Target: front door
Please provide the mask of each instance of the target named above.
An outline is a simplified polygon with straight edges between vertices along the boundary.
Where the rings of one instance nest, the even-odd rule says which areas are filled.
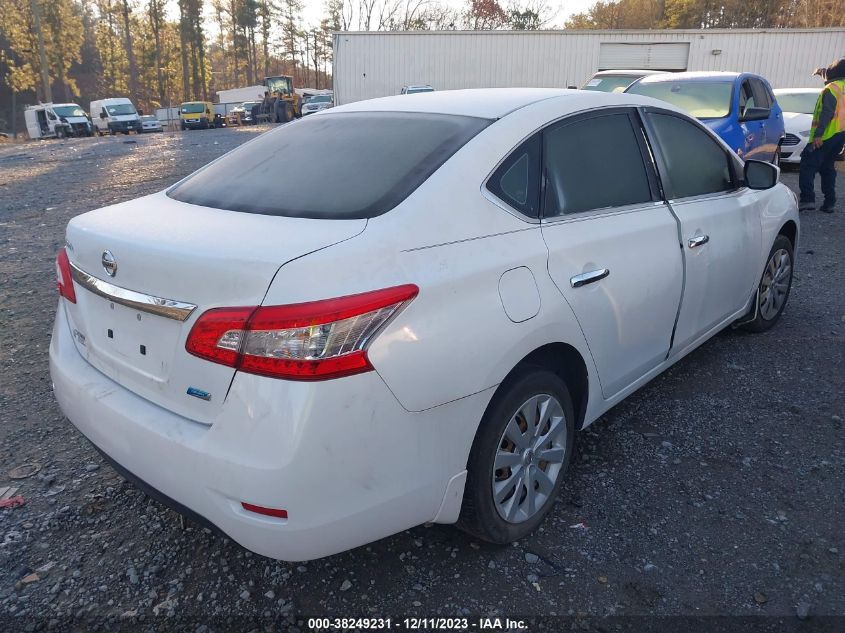
[[[595,363],[604,396],[609,399],[659,364],[668,356],[672,332],[682,292],[683,266],[679,249],[677,224],[666,203],[660,201],[653,170],[647,161],[643,134],[636,111],[619,108],[568,118],[543,131],[543,161],[545,177],[542,230],[549,252],[548,268],[553,281],[575,313]]]
[[[680,224],[681,246],[684,255],[685,275],[684,292],[673,342],[673,352],[680,351],[701,336],[735,316],[750,301],[760,273],[761,230],[757,196],[739,183],[739,164],[703,127],[673,113],[648,109],[645,115],[661,174],[661,181],[670,205]]]

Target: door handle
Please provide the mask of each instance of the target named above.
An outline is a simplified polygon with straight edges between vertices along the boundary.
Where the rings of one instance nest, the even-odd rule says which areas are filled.
[[[689,248],[695,248],[703,245],[709,242],[709,235],[700,235],[689,239],[688,244]]]
[[[577,288],[600,280],[608,276],[610,272],[607,268],[584,273],[571,277],[570,281],[572,288]]]

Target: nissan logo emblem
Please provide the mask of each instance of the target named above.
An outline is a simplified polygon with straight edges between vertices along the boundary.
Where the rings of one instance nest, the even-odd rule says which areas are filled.
[[[104,270],[109,276],[114,277],[116,273],[117,269],[117,264],[115,259],[112,253],[108,250],[105,250],[102,255],[101,262]]]

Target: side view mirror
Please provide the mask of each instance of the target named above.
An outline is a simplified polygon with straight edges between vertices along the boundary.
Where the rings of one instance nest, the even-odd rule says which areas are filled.
[[[105,119],[106,118],[106,114],[103,112],[101,112],[99,116],[101,119]]]
[[[756,160],[746,160],[744,167],[744,177],[745,183],[750,189],[757,190],[763,190],[771,188],[777,184],[779,175],[779,169],[774,165],[767,162]]]
[[[756,121],[768,119],[770,115],[770,108],[750,107],[745,109],[740,121]]]

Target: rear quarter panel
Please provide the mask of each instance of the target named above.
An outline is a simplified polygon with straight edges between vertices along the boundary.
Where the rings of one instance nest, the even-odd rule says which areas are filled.
[[[371,343],[369,355],[375,367],[405,409],[422,411],[487,389],[500,383],[520,360],[535,349],[551,342],[565,342],[576,348],[584,358],[591,376],[594,372],[588,349],[574,316],[548,275],[548,252],[538,226],[507,211],[481,193],[482,183],[501,159],[537,126],[537,116],[527,116],[525,125],[492,124],[452,158],[394,210],[368,221],[367,229],[360,236],[283,266],[269,291],[264,304],[281,304],[339,296],[413,282],[421,289],[419,295]],[[536,315],[516,324],[506,315],[499,292],[499,282],[504,272],[521,266],[529,269],[541,303]]]

